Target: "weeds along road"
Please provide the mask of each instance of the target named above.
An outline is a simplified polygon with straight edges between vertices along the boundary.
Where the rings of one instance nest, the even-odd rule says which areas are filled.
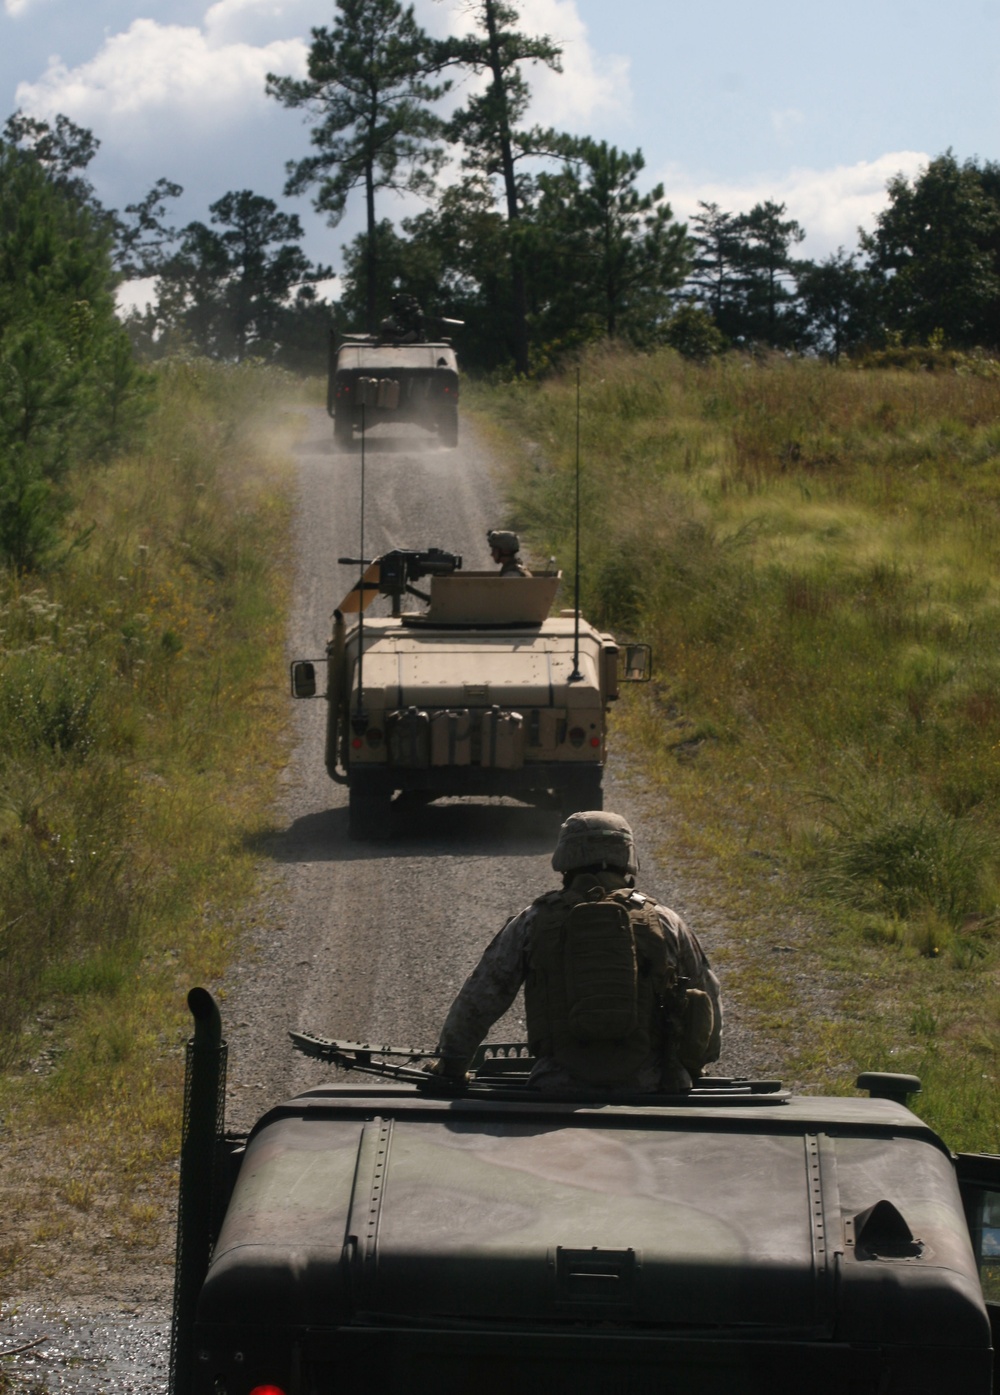
[[[560,815],[506,801],[444,801],[418,808],[389,843],[356,843],[347,838],[347,789],[329,780],[323,762],[325,700],[290,701],[295,741],[276,816],[279,831],[265,848],[276,872],[259,914],[260,931],[222,985],[223,1014],[230,1050],[227,1112],[231,1128],[249,1128],[264,1107],[329,1075],[329,1068],[291,1052],[288,1028],[377,1043],[434,1045],[444,1014],[483,948],[511,914],[555,884],[550,862]],[[439,547],[461,554],[466,567],[491,567],[485,531],[503,523],[502,474],[466,418],[459,447],[449,451],[415,429],[372,432],[365,453],[365,557],[394,547]],[[360,538],[361,454],[334,450],[329,420],[320,410],[310,414],[297,450],[298,502],[294,548],[295,580],[288,657],[314,658],[323,655],[334,608],[358,574],[336,558],[359,555]],[[650,851],[662,833],[615,767],[613,749],[605,803],[633,819],[644,862],[641,886],[669,901],[674,890],[651,863]],[[525,1031],[521,998],[491,1034],[493,1040],[522,1040]]]

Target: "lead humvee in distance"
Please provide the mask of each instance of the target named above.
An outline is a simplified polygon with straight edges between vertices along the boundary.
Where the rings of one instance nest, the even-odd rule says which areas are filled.
[[[343,447],[350,447],[356,432],[392,422],[413,423],[437,434],[442,446],[457,447],[459,436],[458,410],[459,382],[457,355],[447,339],[432,342],[403,342],[366,335],[349,335],[338,341],[331,335],[327,399],[327,412],[333,419],[335,440]]]
[[[266,1112],[246,1137],[226,1135],[218,1113],[221,1024],[209,994],[194,989],[189,999],[196,1021],[186,1102],[171,1395],[329,1395],[370,1385],[382,1395],[541,1391],[570,1395],[657,1391],[691,1395],[991,1395],[1000,1297],[1000,1156],[952,1155],[943,1141],[902,1103],[916,1079],[872,1073],[858,1078],[870,1098],[796,1096],[774,1083],[704,1078],[688,1096],[544,1096],[527,1087],[526,1047],[483,1047],[467,1084],[451,1088],[413,1068],[423,1053],[298,1037],[297,1044],[330,1062],[383,1071],[395,1079],[321,1084]]]
[[[506,795],[529,801],[557,800],[564,812],[601,808],[608,710],[623,681],[643,681],[651,675],[649,645],[628,645],[623,656],[615,639],[568,611],[549,617],[562,574],[502,578],[497,572],[462,571],[460,556],[434,548],[423,551],[394,550],[375,560],[334,611],[334,629],[324,660],[295,660],[291,667],[293,697],[318,697],[315,664],[327,662],[326,769],[332,779],[349,787],[349,829],[353,838],[384,838],[390,829],[390,802],[396,791],[417,797]],[[393,614],[365,617],[365,609],[378,594],[391,598]],[[419,598],[422,609],[403,612],[402,601],[407,594]],[[430,590],[421,593],[414,584],[427,578]]]

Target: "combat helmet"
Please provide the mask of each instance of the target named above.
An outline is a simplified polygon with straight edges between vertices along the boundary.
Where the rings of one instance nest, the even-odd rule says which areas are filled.
[[[553,869],[561,874],[584,867],[602,867],[635,876],[639,868],[632,830],[625,818],[613,813],[600,811],[585,811],[572,814],[562,825],[552,860]]]
[[[490,530],[487,534],[487,542],[491,550],[494,550],[505,556],[515,556],[520,550],[519,536],[516,532],[508,530]]]

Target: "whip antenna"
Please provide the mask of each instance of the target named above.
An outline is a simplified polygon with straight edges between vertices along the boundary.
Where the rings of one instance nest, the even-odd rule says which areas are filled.
[[[580,390],[580,369],[577,365],[576,376],[576,425],[575,448],[575,572],[574,595],[574,651],[573,670],[569,678],[570,682],[581,681],[583,676],[579,667],[580,611],[580,490],[581,463],[580,452],[580,421],[581,413]]]
[[[361,408],[361,452],[360,475],[360,517],[359,566],[358,652],[357,671],[358,685],[356,723],[364,724],[365,716],[363,704],[363,663],[364,641],[365,585],[365,573],[366,569],[364,548],[365,526],[366,424],[366,409],[363,402]]]

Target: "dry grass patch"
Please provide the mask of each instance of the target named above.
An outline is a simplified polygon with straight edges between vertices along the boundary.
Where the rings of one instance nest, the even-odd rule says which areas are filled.
[[[920,1069],[927,1078],[924,1111],[966,1146],[998,1147],[995,1123],[1000,957],[1000,702],[1000,449],[1000,376],[863,370],[804,362],[729,360],[697,368],[666,352],[642,357],[604,349],[582,362],[583,600],[589,619],[654,643],[658,675],[648,691],[621,704],[616,720],[645,772],[662,786],[686,842],[669,856],[700,861],[735,931],[726,984],[786,1046],[790,1075],[846,1090],[858,1068]],[[571,559],[576,382],[568,377],[542,385],[514,384],[481,397],[503,430],[513,464],[512,515],[536,555]],[[797,924],[795,971],[759,953],[760,926]],[[825,973],[837,990],[819,1022],[802,978]]]

